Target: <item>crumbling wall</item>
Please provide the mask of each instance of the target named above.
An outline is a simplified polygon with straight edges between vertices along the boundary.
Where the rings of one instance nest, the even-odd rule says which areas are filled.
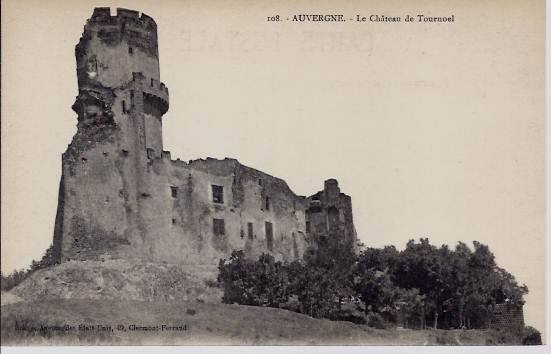
[[[132,257],[136,256],[129,246],[139,240],[132,226],[136,224],[135,215],[137,208],[134,196],[136,191],[135,170],[131,158],[124,153],[118,143],[114,142],[119,132],[114,131],[111,138],[91,145],[81,136],[74,140],[63,157],[63,182],[61,186],[64,198],[62,210],[58,215],[60,227],[56,228],[57,238],[61,238],[62,259],[96,259],[100,257]],[[79,148],[82,143],[86,148]]]
[[[188,264],[217,264],[219,259],[228,257],[234,249],[242,249],[251,257],[257,257],[262,253],[269,253],[278,259],[289,261],[301,258],[308,245],[305,235],[304,210],[304,198],[296,196],[283,181],[240,164],[234,159],[218,160],[214,159],[198,160],[187,163],[180,161],[171,161],[169,155],[165,153],[163,158],[152,160],[150,166],[150,194],[143,200],[141,221],[147,235],[144,245],[144,254],[152,260],[174,262]],[[216,203],[213,199],[213,185],[221,187],[223,191],[222,200]],[[223,234],[215,234],[214,219],[223,220],[224,228]],[[266,233],[266,222],[271,223],[273,236],[272,241],[268,241]],[[265,197],[270,198],[270,205],[266,210]]]
[[[329,179],[325,181],[323,190],[307,198],[306,220],[307,226],[307,232],[314,246],[324,241],[329,237],[338,237],[347,242],[357,251],[357,237],[353,221],[351,197],[341,192],[336,179]]]

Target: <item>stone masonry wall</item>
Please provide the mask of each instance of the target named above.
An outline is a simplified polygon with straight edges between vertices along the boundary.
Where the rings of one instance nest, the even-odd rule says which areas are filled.
[[[515,306],[505,303],[501,304],[496,304],[493,310],[491,318],[490,327],[493,328],[499,328],[524,327],[524,316],[522,307]]]

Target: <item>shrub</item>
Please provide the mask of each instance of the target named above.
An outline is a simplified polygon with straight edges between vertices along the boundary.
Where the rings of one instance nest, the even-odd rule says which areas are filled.
[[[194,309],[189,308],[187,309],[186,310],[186,314],[193,316],[198,312]]]
[[[254,284],[251,280],[251,274],[249,262],[245,258],[243,251],[233,251],[227,263],[225,259],[220,261],[219,266],[219,273],[217,279],[218,283],[224,289],[223,302],[231,304],[234,303],[249,305],[258,305],[253,296],[252,291]]]
[[[523,331],[523,335],[522,342],[523,345],[542,345],[541,333],[536,329],[530,326],[526,326]]]
[[[373,327],[379,329],[385,329],[390,327],[390,324],[386,322],[380,314],[374,312],[370,312],[366,317],[367,317],[366,322],[369,327]]]
[[[220,286],[224,289],[223,303],[235,303],[247,305],[278,307],[285,303],[289,300],[290,290],[290,285],[289,278],[286,267],[280,262],[276,262],[271,255],[262,254],[256,262],[246,260],[243,251],[234,251],[226,264],[226,260],[221,260],[219,266],[219,274],[217,279]]]

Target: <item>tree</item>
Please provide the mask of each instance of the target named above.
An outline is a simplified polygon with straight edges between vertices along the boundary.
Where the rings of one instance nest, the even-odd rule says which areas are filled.
[[[327,317],[339,309],[339,302],[340,290],[339,283],[333,273],[329,273],[321,268],[311,267],[305,266],[302,272],[298,273],[294,279],[293,284],[293,292],[297,297],[300,304],[300,312],[307,314],[313,317]]]
[[[308,289],[303,286],[298,286],[298,290],[316,293],[317,299],[312,303],[308,304],[314,308],[318,307],[320,313],[331,313],[339,310],[343,301],[350,298],[354,295],[353,290],[353,267],[357,259],[351,239],[342,237],[343,234],[333,229],[327,237],[321,239],[315,251],[310,253],[306,253],[304,257],[304,265],[306,270],[303,276],[305,284],[310,284]],[[301,298],[306,299],[303,295]]]
[[[425,307],[427,314],[432,314],[433,319],[432,323],[434,328],[438,328],[438,317],[443,311],[443,306],[446,296],[449,291],[445,278],[449,271],[447,267],[446,261],[449,251],[447,247],[441,250],[430,244],[428,238],[421,238],[419,244],[412,240],[407,243],[405,250],[400,253],[400,258],[395,279],[398,286],[407,289],[411,289],[415,288],[419,289],[420,293],[426,296]]]
[[[398,287],[399,291],[397,302],[396,300],[397,309],[403,320],[403,324],[406,328],[410,328],[410,326],[415,326],[414,323],[418,323],[417,328],[424,328],[425,324],[424,325],[425,300],[425,296],[420,294],[419,290],[415,288],[406,290]]]
[[[275,262],[273,256],[266,254],[262,254],[257,261],[253,261],[246,259],[244,253],[241,249],[240,251],[233,251],[228,262],[225,260],[220,260],[219,266],[218,283],[223,287],[224,291],[223,302],[228,303],[235,303],[260,306],[278,307],[282,304],[288,301],[290,294],[290,283],[287,270],[281,262]]]
[[[400,294],[398,289],[392,280],[389,271],[389,264],[393,257],[394,252],[374,249],[370,247],[360,254],[358,261],[354,269],[354,291],[359,298],[363,305],[366,317],[371,313],[375,313],[384,314],[387,320],[396,316],[397,312],[397,302]]]
[[[456,246],[454,251],[451,255],[450,261],[453,269],[450,281],[453,288],[452,295],[451,312],[455,314],[455,320],[458,328],[462,328],[467,326],[466,319],[466,309],[467,299],[471,291],[469,286],[470,282],[470,278],[469,261],[472,255],[472,252],[468,246],[463,242],[459,242]]]
[[[248,305],[259,305],[255,298],[253,291],[253,287],[255,286],[255,281],[252,275],[250,262],[246,259],[243,250],[233,251],[227,263],[225,259],[219,261],[219,273],[217,279],[218,283],[223,287],[224,293],[222,301],[225,303],[236,303]]]
[[[253,295],[258,303],[271,307],[280,307],[280,304],[286,303],[289,299],[290,293],[290,284],[287,270],[282,264],[281,262],[276,262],[273,256],[266,254],[262,254],[256,262],[252,263],[252,281],[254,284],[252,288]]]
[[[514,309],[524,305],[524,295],[529,291],[525,285],[520,286],[511,274],[496,265],[494,255],[487,246],[475,241],[473,250],[460,241],[452,251],[446,244],[439,247],[430,244],[428,238],[422,238],[417,242],[410,240],[403,251],[398,252],[393,245],[382,248],[365,248],[358,257],[348,243],[336,234],[320,243],[316,252],[306,255],[304,260],[286,264],[276,262],[272,256],[263,253],[256,262],[245,258],[243,251],[234,251],[228,261],[220,260],[218,281],[224,288],[223,302],[262,306],[285,307],[313,316],[333,319],[346,318],[361,320],[361,316],[341,307],[345,303],[359,303],[358,308],[363,312],[365,317],[394,322],[402,321],[407,326],[411,324],[423,328],[427,322],[434,328],[485,328],[489,324],[496,304],[506,304]],[[290,305],[290,298],[296,303]]]

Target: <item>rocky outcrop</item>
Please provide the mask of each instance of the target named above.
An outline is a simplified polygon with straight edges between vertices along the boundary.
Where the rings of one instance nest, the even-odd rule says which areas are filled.
[[[104,260],[102,261],[70,261],[35,272],[15,288],[9,292],[9,296],[27,301],[38,301],[52,299],[110,299],[148,301],[187,300],[193,300],[197,299],[208,302],[221,302],[222,292],[214,286],[216,277],[216,268],[194,267],[161,263],[134,262],[123,260]]]

